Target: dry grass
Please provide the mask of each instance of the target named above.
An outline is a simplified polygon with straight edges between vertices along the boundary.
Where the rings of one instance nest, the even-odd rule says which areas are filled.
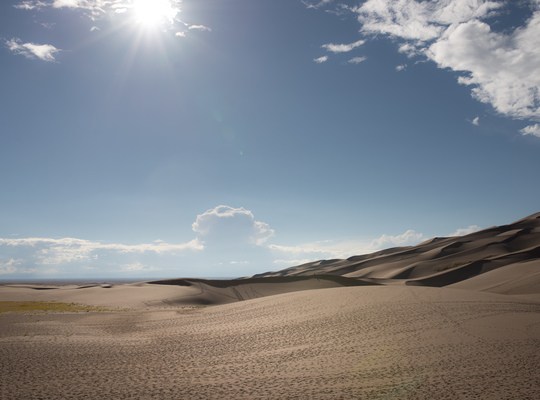
[[[103,307],[90,306],[72,303],[50,302],[28,301],[0,301],[0,313],[11,312],[25,313],[26,312],[49,312],[53,313],[66,312],[90,312],[111,311]]]

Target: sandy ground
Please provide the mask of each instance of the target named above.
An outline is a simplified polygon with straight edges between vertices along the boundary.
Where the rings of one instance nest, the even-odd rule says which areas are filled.
[[[32,300],[60,294],[58,300],[73,300],[72,292],[88,303],[129,307],[124,311],[56,314],[0,314],[0,399],[400,399],[539,399],[540,392],[540,303],[522,297],[454,289],[401,286],[339,287],[298,291],[208,307],[198,307],[175,301],[183,295],[192,296],[201,288],[196,285],[185,287],[141,284],[108,288],[64,288],[66,292],[0,287],[0,301],[6,297]]]

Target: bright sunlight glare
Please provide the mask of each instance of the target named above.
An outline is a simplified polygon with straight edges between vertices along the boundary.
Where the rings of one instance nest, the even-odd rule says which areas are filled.
[[[135,0],[133,3],[133,11],[136,22],[147,28],[155,28],[167,23],[172,24],[176,15],[179,11],[174,0]]]

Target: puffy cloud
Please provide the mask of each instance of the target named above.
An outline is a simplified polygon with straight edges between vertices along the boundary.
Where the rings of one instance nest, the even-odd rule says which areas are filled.
[[[342,53],[349,52],[360,46],[364,44],[366,42],[363,40],[359,40],[357,41],[352,43],[346,44],[326,44],[322,45],[322,49],[323,48],[330,52],[335,53]]]
[[[477,225],[471,225],[465,228],[460,228],[455,231],[448,236],[461,236],[470,234],[478,231],[482,229],[482,228]]]
[[[5,42],[8,49],[14,53],[22,55],[28,58],[36,58],[41,60],[50,62],[55,61],[54,55],[61,50],[50,44],[45,44],[23,43],[19,38],[14,38]]]
[[[480,120],[478,116],[476,116],[471,122],[473,125],[478,126],[480,125]]]
[[[406,64],[400,64],[402,65],[397,65],[395,68],[396,71],[399,72],[400,72],[405,70],[407,66]]]
[[[205,243],[218,244],[228,244],[235,243],[239,245],[247,243],[257,245],[261,245],[274,235],[274,231],[268,224],[256,220],[252,212],[242,207],[236,208],[225,205],[220,205],[216,207],[208,210],[201,214],[197,215],[196,219],[192,226],[193,231],[197,234],[198,238]]]
[[[540,138],[540,125],[538,124],[534,124],[525,127],[519,131],[523,134],[521,135],[531,135]]]
[[[328,60],[328,56],[320,56],[322,57],[315,58],[313,61],[318,64],[321,64],[327,61]]]
[[[496,0],[397,0],[393,1],[377,0],[367,0],[358,6],[349,8],[356,16],[361,26],[361,32],[368,37],[384,35],[390,37],[399,44],[398,51],[410,57],[422,56],[436,63],[438,67],[445,68],[460,73],[458,83],[470,86],[473,97],[479,101],[491,105],[498,113],[513,118],[536,121],[540,120],[540,54],[540,1],[521,2],[517,6],[530,13],[529,18],[520,26],[498,32],[489,25],[496,15],[508,12],[508,2]]]
[[[500,113],[512,117],[525,119],[532,118],[540,119],[540,76],[537,72],[540,67],[540,12],[536,12],[525,27],[520,28],[509,34],[493,32],[487,23],[476,20],[469,21],[455,26],[449,27],[442,37],[430,46],[426,54],[442,68],[447,68],[466,74],[458,78],[458,82],[465,85],[473,85],[472,94],[479,101],[490,104]]]
[[[369,0],[355,9],[359,21],[362,25],[362,32],[370,34],[384,34],[403,39],[424,42],[436,39],[441,35],[446,26],[488,16],[494,11],[502,7],[501,1],[471,0],[435,0],[429,1],[407,0],[386,1],[382,0]]]

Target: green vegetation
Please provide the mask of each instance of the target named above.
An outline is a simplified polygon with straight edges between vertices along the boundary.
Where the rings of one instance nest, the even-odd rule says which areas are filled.
[[[109,309],[102,307],[90,306],[72,303],[50,302],[28,301],[0,301],[0,313],[11,312],[49,312],[53,313],[64,312],[91,312],[110,311]]]

